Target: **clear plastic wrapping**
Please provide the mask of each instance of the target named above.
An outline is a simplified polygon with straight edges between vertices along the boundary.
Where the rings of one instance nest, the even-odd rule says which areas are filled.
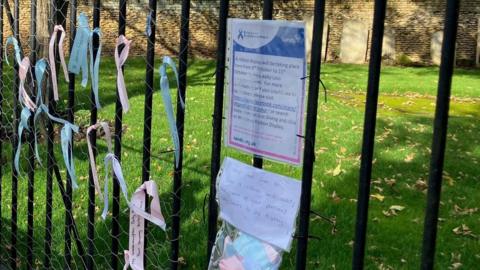
[[[215,243],[213,247],[208,270],[275,270],[279,268],[283,254],[282,250],[254,237],[242,232],[225,221],[218,232]]]

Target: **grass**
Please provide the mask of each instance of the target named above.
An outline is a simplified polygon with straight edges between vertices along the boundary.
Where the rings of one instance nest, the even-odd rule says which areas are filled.
[[[421,68],[385,67],[382,72],[372,185],[372,196],[370,204],[366,264],[367,269],[410,269],[419,267],[425,203],[425,186],[428,179],[429,160],[438,69],[433,67]],[[350,267],[355,219],[360,150],[362,137],[364,103],[368,68],[362,65],[327,64],[322,67],[322,79],[328,89],[328,102],[319,105],[316,145],[316,158],[313,185],[312,209],[336,220],[336,230],[329,224],[312,215],[310,234],[321,238],[309,240],[308,269],[345,269]],[[480,71],[457,69],[453,81],[451,114],[446,154],[445,173],[440,214],[436,263],[439,268],[462,265],[466,269],[474,269],[480,260],[480,214],[478,210],[480,198],[480,147],[478,135],[480,131]],[[185,131],[185,145],[182,196],[180,255],[185,269],[205,269],[207,263],[206,252],[207,223],[203,213],[205,196],[209,191],[211,140],[211,116],[213,112],[214,77],[214,61],[196,60],[189,67]],[[123,116],[125,129],[122,148],[122,164],[130,195],[141,182],[145,61],[139,57],[127,60],[125,75],[132,110]],[[162,210],[170,225],[173,155],[164,151],[172,146],[161,98],[158,92],[158,75],[156,72],[153,108],[151,178],[157,182],[161,191]],[[75,143],[75,161],[80,188],[74,192],[74,213],[82,241],[86,247],[88,163],[85,139],[78,138]],[[4,144],[3,157],[2,197],[0,261],[4,263],[8,259],[11,201],[11,148]],[[35,181],[35,259],[40,269],[43,258],[43,239],[45,227],[45,189],[46,169],[37,165]],[[113,123],[115,102],[115,66],[111,59],[103,59],[101,70],[101,102],[103,106],[98,118]],[[64,237],[64,206],[59,194],[58,185],[54,182],[53,221],[53,268],[62,268]],[[95,263],[98,269],[107,269],[110,258],[110,216],[105,222],[100,219],[102,204],[97,198],[95,242]],[[157,268],[168,268],[170,230],[165,234],[157,228],[152,228],[149,232],[147,263]],[[27,218],[27,165],[24,158],[19,183],[19,197],[18,218],[21,267],[25,266]],[[89,122],[89,91],[76,86],[76,123],[84,128]],[[265,169],[300,179],[302,169],[267,161]],[[128,214],[122,197],[120,256],[128,244]],[[225,147],[221,156],[230,156],[251,163],[251,156]],[[295,262],[295,249],[284,255],[282,269],[293,269]],[[104,170],[101,161],[106,152],[106,144],[99,139],[99,173],[102,178]],[[65,178],[65,171],[59,147],[56,143],[56,156]],[[42,143],[42,157],[46,160],[45,143]],[[11,97],[5,94],[9,102],[5,104],[7,109],[11,106]],[[65,106],[64,99],[58,106],[60,112]],[[23,147],[22,157],[27,156],[27,146]],[[391,210],[391,206],[400,206],[401,211]],[[79,262],[75,247],[75,262]],[[11,123],[7,114],[6,126]],[[7,73],[7,83],[12,79]],[[60,97],[66,98],[65,90]]]

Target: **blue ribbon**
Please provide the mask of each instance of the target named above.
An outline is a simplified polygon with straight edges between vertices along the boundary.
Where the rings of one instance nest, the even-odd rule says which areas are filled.
[[[21,120],[18,127],[18,141],[17,148],[14,159],[14,163],[15,169],[18,174],[20,174],[19,168],[19,164],[20,154],[22,142],[22,134],[24,129],[29,130],[30,130],[28,126],[28,121],[31,115],[31,113],[29,109],[25,107],[24,107],[21,112]]]
[[[177,168],[179,164],[180,152],[180,146],[177,127],[176,126],[176,122],[174,117],[173,108],[170,92],[169,82],[166,69],[169,65],[174,72],[177,84],[177,89],[179,86],[179,82],[177,70],[174,61],[168,56],[163,56],[163,62],[159,69],[160,77],[160,85],[162,97],[168,120],[171,134],[174,145],[175,151],[175,163]],[[179,89],[178,88],[178,93],[182,109],[184,109],[185,105]]]
[[[99,85],[99,67],[100,63],[101,51],[102,47],[100,42],[99,40],[99,45],[96,56],[95,57],[95,62],[93,59],[93,37],[95,34],[98,35],[100,41],[102,34],[100,28],[95,28],[90,34],[90,69],[92,86],[95,98],[96,107],[101,109],[101,106],[99,100],[99,95],[98,91]]]
[[[93,57],[93,37],[96,33],[101,39],[101,31],[98,27],[91,31],[88,22],[88,18],[85,13],[81,13],[78,18],[79,23],[76,34],[68,66],[68,70],[73,73],[78,75],[82,71],[82,79],[81,86],[86,87],[88,80],[88,59],[87,55],[90,51],[90,72],[92,88],[94,93],[96,106],[97,108],[101,108],[99,101],[98,92],[99,68],[101,52],[101,44],[99,41],[99,46],[94,62]]]
[[[105,220],[108,212],[109,202],[108,192],[109,164],[111,164],[113,172],[120,185],[123,194],[128,204],[130,204],[128,197],[128,190],[124,178],[120,163],[113,153],[108,153],[104,159],[104,164],[106,172],[105,176],[104,189],[104,208],[101,217]]]
[[[76,181],[75,167],[74,167],[72,146],[71,143],[73,136],[73,132],[78,133],[79,131],[79,127],[63,119],[56,117],[52,116],[49,112],[48,108],[45,104],[41,104],[37,109],[34,118],[35,127],[37,122],[38,118],[42,113],[46,115],[50,120],[58,123],[63,125],[61,132],[61,143],[63,158],[69,175],[72,182],[73,189],[77,189],[78,185]],[[36,144],[35,149],[36,157],[41,165],[41,161],[37,145],[38,145],[37,141],[34,143]]]
[[[18,141],[17,148],[15,153],[14,162],[14,166],[17,173],[20,174],[19,166],[19,162],[22,142],[22,135],[24,129],[29,130],[28,123],[31,113],[29,109],[22,106],[24,105],[20,102],[21,106],[23,107],[21,113],[21,117],[20,122],[18,128]],[[11,36],[7,38],[4,51],[5,57],[4,57],[7,64],[10,65],[8,58],[8,44],[12,44],[14,48],[15,61],[19,64],[21,63],[21,50],[19,46],[18,41],[15,37]]]
[[[37,82],[37,88],[36,105],[39,106],[43,104],[42,97],[43,90],[42,90],[44,74],[46,70],[47,64],[48,63],[45,59],[41,59],[35,63],[35,75]]]
[[[8,51],[7,49],[9,44],[12,44],[14,48],[15,59],[19,65],[21,62],[21,50],[19,46],[18,41],[15,37],[11,36],[9,36],[5,44],[5,48],[4,52],[5,56],[5,60],[8,65],[10,65],[9,61],[8,60]]]

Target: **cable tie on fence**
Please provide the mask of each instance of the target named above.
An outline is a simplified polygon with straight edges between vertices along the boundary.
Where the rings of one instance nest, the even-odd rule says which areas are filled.
[[[306,137],[304,135],[296,134],[296,136],[304,139]]]
[[[331,218],[329,218],[313,210],[310,210],[310,214],[312,214],[320,218],[325,221],[326,221],[332,225],[332,232],[335,232],[336,230],[336,223],[335,219]]]
[[[159,69],[160,79],[160,88],[165,109],[170,128],[170,131],[174,145],[175,151],[175,167],[178,168],[180,159],[180,144],[176,122],[174,117],[172,101],[171,97],[170,92],[169,82],[166,69],[169,65],[174,73],[177,84],[178,95],[180,102],[181,108],[176,109],[185,109],[185,104],[180,90],[179,85],[178,73],[174,61],[168,56],[163,56],[163,62]]]

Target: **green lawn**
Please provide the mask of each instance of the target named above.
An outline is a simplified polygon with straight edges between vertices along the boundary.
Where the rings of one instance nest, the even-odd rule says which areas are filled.
[[[366,259],[367,269],[411,269],[419,266],[428,174],[432,127],[438,69],[433,67],[418,68],[385,67],[382,71],[374,169],[370,208]],[[314,210],[335,219],[336,231],[330,224],[312,216],[310,234],[321,238],[309,240],[308,269],[350,269],[355,219],[360,148],[362,136],[364,106],[368,67],[363,65],[326,64],[322,68],[322,79],[328,89],[328,101],[319,103],[312,205]],[[462,264],[464,269],[473,269],[480,261],[480,191],[480,136],[480,70],[457,69],[453,81],[451,115],[449,129],[436,258],[439,270]],[[205,269],[207,225],[203,215],[204,199],[209,190],[211,141],[211,116],[213,112],[214,80],[214,62],[199,60],[190,63],[186,105],[184,169],[182,196],[180,255],[185,269]],[[125,75],[132,110],[124,115],[124,132],[122,163],[130,194],[141,182],[145,63],[143,57],[126,60]],[[173,154],[163,152],[172,146],[159,90],[157,69],[155,81],[151,176],[161,188],[162,208],[170,226]],[[78,137],[75,143],[75,161],[80,188],[74,192],[74,214],[83,243],[86,247],[88,162],[87,147],[84,138]],[[2,154],[3,165],[0,262],[7,261],[10,235],[11,148],[7,147]],[[37,165],[35,183],[35,257],[40,269],[43,258],[43,237],[45,229],[45,189],[46,169]],[[102,59],[100,88],[102,108],[98,118],[113,123],[115,102],[115,67],[112,60]],[[55,269],[61,268],[63,262],[64,224],[64,207],[60,197],[58,185],[54,182],[53,223],[53,265]],[[160,229],[151,227],[149,234],[147,260],[152,269],[168,267],[170,229],[166,236]],[[100,215],[103,205],[97,198],[95,255],[96,269],[107,269],[110,258],[109,243],[110,217],[102,222]],[[25,266],[27,209],[26,145],[22,150],[23,172],[19,181],[19,197],[18,220],[21,266]],[[76,93],[76,123],[84,128],[89,122],[89,91],[78,86]],[[301,176],[301,169],[266,161],[265,169],[297,178]],[[121,228],[121,252],[128,244],[128,214],[122,197]],[[246,162],[251,162],[251,156],[232,149],[223,148],[222,156],[231,156]],[[107,149],[103,140],[99,140],[100,155],[98,161],[100,177],[104,176],[103,158]],[[295,249],[284,256],[283,269],[293,269],[295,262]],[[64,178],[65,172],[59,144],[55,144],[57,158]],[[42,157],[46,161],[45,144],[42,140]],[[6,84],[12,81],[7,67]],[[67,104],[64,100],[58,104],[60,111]],[[4,94],[8,100],[7,107],[11,106],[11,95]],[[7,115],[6,126],[10,125],[11,115]],[[60,97],[65,100],[66,94],[64,90]]]

